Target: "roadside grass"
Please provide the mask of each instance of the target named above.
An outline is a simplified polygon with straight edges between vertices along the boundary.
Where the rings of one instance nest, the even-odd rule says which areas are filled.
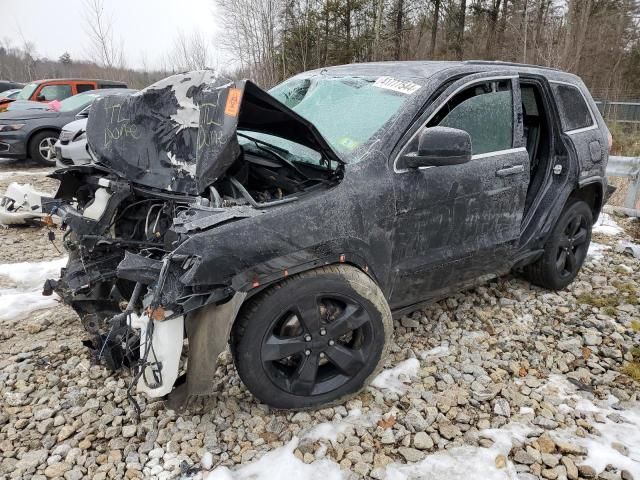
[[[635,381],[640,383],[640,361],[628,362],[623,368],[621,373],[623,373],[631,378]]]
[[[617,290],[616,294],[599,295],[589,292],[582,293],[576,297],[578,303],[590,305],[599,308],[608,316],[615,316],[617,312],[615,308],[622,304],[639,305],[640,301],[638,297],[638,291],[635,285],[631,283],[625,283],[615,279],[612,284]]]
[[[616,307],[622,304],[638,305],[640,302],[636,295],[623,290],[616,294],[606,295],[595,295],[591,293],[583,293],[577,296],[576,299],[580,304],[587,304],[602,309],[608,315],[614,315],[616,312]]]

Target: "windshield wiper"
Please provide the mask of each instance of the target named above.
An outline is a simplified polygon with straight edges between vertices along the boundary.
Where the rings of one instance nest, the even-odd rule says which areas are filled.
[[[258,149],[266,151],[276,157],[280,160],[283,161],[298,171],[298,169],[293,163],[279,154],[282,153],[300,159],[300,157],[283,148],[270,143],[242,133],[236,132],[238,136],[245,138],[253,142]],[[320,158],[320,165],[326,166],[328,170],[333,170],[331,167],[331,162],[323,157]]]
[[[239,132],[236,132],[237,135],[241,137],[245,138],[253,142],[258,146],[261,144],[282,153],[287,154],[291,154],[289,151],[283,148],[264,141]]]

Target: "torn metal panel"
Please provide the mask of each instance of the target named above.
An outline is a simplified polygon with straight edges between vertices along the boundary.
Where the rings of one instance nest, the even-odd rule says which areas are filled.
[[[42,208],[43,201],[51,199],[47,194],[37,191],[28,184],[20,184],[13,182],[8,187],[6,191],[0,200],[0,226],[22,225],[40,221],[50,221],[58,224],[60,220],[57,216],[49,216]]]
[[[172,408],[180,410],[193,397],[214,394],[211,372],[211,368],[217,364],[218,357],[227,346],[232,325],[246,296],[246,293],[236,293],[231,300],[221,305],[209,305],[189,315],[185,321],[186,330],[189,346],[188,368],[185,381],[170,394],[168,405]]]
[[[175,75],[160,81],[129,97],[106,97],[94,102],[87,126],[87,137],[90,148],[98,162],[119,175],[142,185],[189,194],[197,193],[195,178],[196,168],[196,150],[201,106],[204,89],[219,87],[230,82],[212,71],[204,70]]]

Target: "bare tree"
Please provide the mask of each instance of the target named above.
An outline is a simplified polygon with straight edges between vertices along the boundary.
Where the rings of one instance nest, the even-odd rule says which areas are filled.
[[[274,85],[282,77],[279,72],[278,55],[276,47],[279,37],[278,25],[283,8],[283,0],[216,0],[217,7],[223,12],[221,16],[226,33],[223,42],[225,47],[234,55],[242,70],[248,72],[250,76],[264,86]]]
[[[90,59],[100,66],[105,68],[113,74],[118,70],[125,68],[126,64],[124,50],[122,42],[115,39],[113,24],[113,18],[108,16],[104,7],[105,3],[104,0],[84,0],[84,5],[85,13],[84,17],[86,32],[89,40],[88,53]]]
[[[199,70],[212,66],[212,61],[209,43],[201,32],[195,31],[188,36],[183,32],[179,32],[174,42],[174,46],[167,56],[167,63],[170,69],[174,71]]]
[[[434,0],[434,10],[432,22],[431,33],[431,38],[430,53],[431,57],[435,57],[436,47],[436,43],[440,12],[441,0]]]

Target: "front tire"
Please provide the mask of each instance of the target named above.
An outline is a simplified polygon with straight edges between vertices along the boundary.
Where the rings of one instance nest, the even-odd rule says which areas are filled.
[[[56,160],[54,146],[59,136],[59,133],[53,130],[47,130],[36,133],[31,139],[30,138],[28,151],[31,159],[44,166],[56,166]]]
[[[340,265],[325,267],[293,276],[261,292],[244,306],[233,328],[232,341],[234,361],[240,377],[253,395],[266,404],[278,409],[301,409],[342,402],[359,391],[370,382],[382,367],[393,328],[389,307],[380,289],[366,274],[351,266]]]
[[[524,272],[525,277],[534,284],[553,290],[561,290],[571,283],[577,275],[586,257],[591,239],[593,219],[591,209],[587,203],[581,200],[570,199],[560,216],[545,246],[543,256],[532,264],[525,267]]]

